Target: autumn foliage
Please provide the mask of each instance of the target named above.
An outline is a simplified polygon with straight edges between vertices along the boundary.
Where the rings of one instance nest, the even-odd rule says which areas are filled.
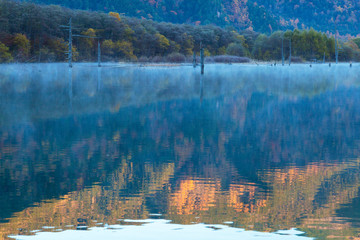
[[[261,34],[250,29],[238,30],[229,27],[223,28],[212,25],[194,25],[166,23],[143,19],[124,17],[120,17],[121,13],[113,12],[108,13],[72,10],[58,6],[38,5],[26,2],[16,2],[9,0],[0,1],[0,44],[0,62],[57,62],[66,61],[66,51],[68,51],[68,31],[60,26],[68,23],[71,17],[74,26],[73,33],[73,61],[97,61],[98,41],[101,43],[102,61],[135,61],[141,58],[155,61],[190,59],[194,52],[199,54],[200,42],[204,48],[205,56],[221,56],[228,55],[268,61],[281,60],[281,53],[282,39],[284,39],[284,47],[285,59],[290,56],[290,40],[292,44],[292,56],[309,61],[314,59],[322,61],[324,54],[326,61],[335,61],[335,34],[319,32],[313,29],[301,30],[274,31],[270,34]],[[227,21],[236,23],[240,29],[246,28],[250,23],[246,12],[249,7],[247,1],[233,0],[228,7],[231,11],[226,16]],[[343,38],[338,38],[339,52],[339,61],[360,61],[359,39],[350,40]],[[195,5],[187,5],[184,0],[180,5],[187,9],[199,7]],[[208,9],[203,2],[199,1],[201,11]],[[153,1],[152,6],[160,6],[162,2]],[[221,12],[216,13],[219,18],[223,16]],[[78,37],[78,34],[92,38]],[[220,5],[215,9],[221,9]]]

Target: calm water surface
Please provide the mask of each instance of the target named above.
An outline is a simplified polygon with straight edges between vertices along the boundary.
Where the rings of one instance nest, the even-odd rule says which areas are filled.
[[[78,64],[70,71],[65,64],[0,65],[0,239],[7,239],[10,234],[13,238],[30,239],[68,239],[73,235],[75,239],[90,234],[99,238],[113,232],[119,238],[133,236],[150,239],[157,226],[168,240],[172,235],[201,240],[204,235],[233,239],[238,235],[243,239],[271,237],[278,239],[334,238],[339,240],[360,236],[360,66],[337,65],[330,68],[325,65],[280,67],[235,65],[207,65],[205,75],[200,77],[199,70],[188,66],[170,67],[143,67],[131,65],[107,65],[99,69],[89,64]]]

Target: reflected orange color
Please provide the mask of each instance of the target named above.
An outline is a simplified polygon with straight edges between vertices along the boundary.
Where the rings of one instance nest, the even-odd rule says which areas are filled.
[[[241,180],[230,184],[227,190],[222,189],[220,179],[190,179],[180,180],[174,193],[169,196],[168,201],[169,207],[170,218],[186,224],[194,221],[192,214],[196,214],[201,217],[199,221],[219,223],[230,220],[248,226],[256,224],[262,225],[261,231],[273,231],[281,225],[287,228],[293,225],[294,220],[305,214],[309,217],[298,226],[301,228],[319,230],[329,230],[330,234],[335,234],[341,236],[349,236],[353,233],[346,232],[352,227],[345,221],[331,217],[340,204],[347,203],[356,195],[357,186],[352,190],[353,183],[346,190],[341,188],[335,193],[331,191],[329,199],[324,208],[312,209],[314,197],[320,184],[326,179],[348,167],[359,167],[360,161],[356,161],[348,166],[342,165],[312,165],[302,168],[293,168],[283,169],[266,175],[267,179],[272,184],[273,196],[262,195],[260,187],[252,183]],[[122,197],[104,188],[97,186],[77,192],[73,192],[63,196],[59,199],[41,203],[36,207],[31,207],[14,215],[10,222],[0,225],[0,239],[11,233],[19,233],[19,228],[27,230],[38,229],[45,225],[55,226],[61,228],[68,224],[77,224],[76,219],[80,217],[88,219],[95,219],[102,222],[115,223],[118,218],[146,218],[148,214],[145,203],[146,197],[168,186],[171,192],[169,180],[174,173],[175,164],[166,164],[157,170],[150,164],[146,164],[145,171],[150,178],[145,184],[142,194],[126,198]],[[131,153],[123,158],[122,168],[114,175],[113,188],[122,189],[132,177],[128,178],[133,168],[132,164],[127,162],[126,158],[131,158]],[[105,204],[103,200],[105,196],[108,200]],[[304,192],[305,185],[309,192]],[[269,220],[274,225],[268,225]],[[21,234],[30,234],[26,231]],[[218,209],[215,213],[212,209]]]
[[[255,211],[262,207],[266,207],[267,199],[255,199],[255,195],[258,186],[241,184],[231,184],[230,189],[224,193],[221,189],[220,180],[211,181],[209,180],[181,180],[179,189],[171,196],[169,203],[170,209],[175,209],[175,213],[181,215],[188,215],[193,214],[197,211],[207,211],[212,207],[216,207],[217,202],[225,202],[227,206],[232,208],[237,212],[250,213]]]
[[[265,207],[266,205],[267,200],[265,199],[255,199],[255,194],[257,190],[257,187],[253,185],[233,184],[231,184],[228,195],[228,206],[233,207],[236,212],[251,213],[257,210],[258,208]]]
[[[0,224],[0,239],[9,239],[5,237],[11,234],[24,234],[28,235],[30,230],[38,229],[42,229],[43,226],[54,226],[55,228],[66,229],[65,225],[77,225],[77,221],[78,217],[87,219],[87,225],[91,227],[95,226],[95,222],[90,221],[91,218],[98,220],[100,222],[117,223],[117,219],[122,218],[142,218],[143,214],[147,215],[147,211],[143,209],[144,201],[144,197],[142,196],[127,198],[118,197],[110,200],[104,207],[110,211],[111,215],[105,215],[102,211],[103,196],[108,196],[110,193],[99,186],[93,186],[95,187],[79,192],[73,192],[63,196],[60,200],[53,200],[41,203],[37,206],[28,208],[15,214],[8,223]],[[46,231],[54,231],[50,229]]]
[[[309,165],[304,168],[291,168],[287,169],[284,171],[276,171],[274,175],[274,182],[278,183],[279,184],[291,184],[295,182],[302,182],[306,181],[310,177],[315,176],[322,172],[321,176],[322,175],[326,175],[327,170],[328,172],[328,167],[322,164],[317,164],[319,165]]]
[[[216,192],[220,190],[220,181],[218,180],[213,181],[197,180],[189,180],[181,180],[179,189],[170,197],[169,204],[171,208],[175,208],[177,214],[192,214],[196,211],[207,211],[211,207],[215,206],[215,202]]]

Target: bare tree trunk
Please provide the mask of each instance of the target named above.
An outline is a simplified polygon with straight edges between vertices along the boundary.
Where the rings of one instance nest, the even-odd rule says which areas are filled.
[[[289,67],[291,64],[291,59],[292,55],[291,51],[292,53],[291,46],[291,39],[290,37],[289,44],[289,52],[290,50],[289,55]]]
[[[69,23],[69,48],[68,57],[69,63],[69,67],[72,68],[72,18],[70,18]]]
[[[284,41],[284,36],[282,36],[282,66],[284,66],[284,42],[283,39]]]
[[[204,54],[204,50],[202,46],[202,44],[201,42],[200,49],[200,54],[201,68],[201,74],[204,74],[204,61],[205,59]]]
[[[99,38],[98,40],[98,67],[101,67],[101,51]]]

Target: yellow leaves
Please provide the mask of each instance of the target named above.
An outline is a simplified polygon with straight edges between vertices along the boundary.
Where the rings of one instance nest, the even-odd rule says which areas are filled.
[[[130,59],[131,60],[135,60],[138,58],[134,55],[133,50],[133,46],[131,42],[125,41],[117,41],[116,43],[115,41],[114,48],[115,52],[116,52],[121,55],[122,55],[126,58]]]
[[[96,37],[96,32],[93,28],[89,28],[89,29],[81,33],[84,35],[92,37]]]
[[[94,29],[90,28],[85,31],[81,32],[81,34],[87,36],[92,37],[96,37],[96,31]],[[94,39],[88,38],[84,38],[86,39],[82,39],[88,46],[89,48],[93,48],[94,46]]]
[[[115,46],[113,41],[111,40],[104,40],[102,43],[102,50],[105,55],[112,55],[113,53],[114,46]]]
[[[12,60],[12,57],[10,51],[9,53],[9,48],[4,44],[0,42],[0,62],[8,62]]]
[[[56,59],[63,59],[65,58],[65,54],[64,54],[68,47],[64,40],[60,38],[55,38],[57,39],[52,39],[47,42],[49,43],[47,43],[52,51],[54,55],[55,53]]]
[[[211,56],[211,54],[209,50],[205,48],[204,51],[204,56],[207,57]]]
[[[13,43],[15,45],[15,49],[24,56],[28,56],[30,51],[30,42],[24,34],[21,34],[19,33],[14,36]]]
[[[169,48],[170,44],[169,40],[163,35],[158,33],[155,34],[155,35],[158,41],[159,47],[161,51],[165,51]]]
[[[85,58],[89,59],[96,46],[95,43],[95,39],[89,38],[81,38],[81,45],[79,46],[81,50],[84,54]],[[96,37],[96,32],[94,29],[90,28],[85,31],[81,32],[81,34],[87,36],[92,37]]]
[[[192,55],[194,47],[194,40],[192,36],[185,33],[184,33],[182,37],[184,39],[183,42],[182,48],[183,48],[182,52],[186,55]]]
[[[77,61],[79,56],[79,52],[77,50],[75,46],[73,46],[72,49],[72,57],[73,61]]]
[[[245,48],[249,48],[247,44],[246,45],[246,40],[244,36],[239,34],[239,33],[233,30],[231,33],[232,33],[236,41],[241,43]]]
[[[135,33],[131,28],[129,25],[125,24],[125,29],[123,30],[123,34],[124,38],[128,41],[132,41],[134,39],[134,35]]]
[[[124,58],[132,60],[136,60],[138,58],[134,55],[133,50],[133,46],[131,42],[125,40],[113,42],[112,40],[104,40],[102,43],[102,50],[105,55],[114,55]]]
[[[115,18],[120,22],[121,21],[120,14],[116,12],[109,12],[109,16],[111,16]]]

